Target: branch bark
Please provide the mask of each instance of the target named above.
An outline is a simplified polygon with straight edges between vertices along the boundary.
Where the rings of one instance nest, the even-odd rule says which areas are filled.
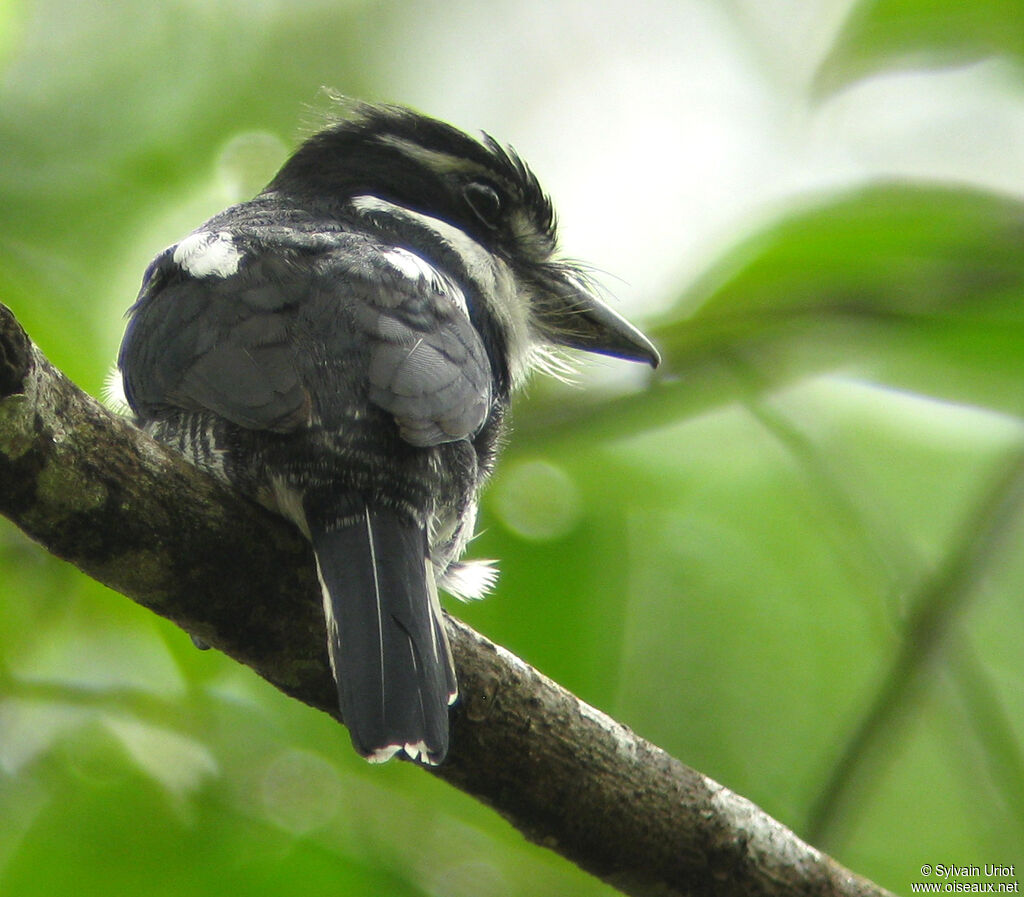
[[[0,511],[49,551],[248,666],[285,693],[338,718],[311,550],[293,527],[210,478],[86,395],[45,359],[6,307],[0,304]],[[753,804],[665,753],[450,616],[448,622],[463,697],[454,710],[452,748],[448,761],[433,773],[493,807],[531,840],[557,852],[626,893],[636,895],[834,895],[872,897],[888,893],[808,845]]]

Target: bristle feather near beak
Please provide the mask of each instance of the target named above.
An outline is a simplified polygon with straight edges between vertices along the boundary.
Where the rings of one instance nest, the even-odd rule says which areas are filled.
[[[658,350],[646,336],[597,296],[596,291],[586,274],[572,265],[552,265],[544,280],[541,301],[534,306],[534,319],[544,337],[553,344],[645,363],[657,368],[661,360]]]

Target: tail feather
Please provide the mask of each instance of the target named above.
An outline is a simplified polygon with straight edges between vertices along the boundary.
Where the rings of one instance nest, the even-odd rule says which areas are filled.
[[[457,695],[454,670],[429,558],[425,531],[389,511],[363,507],[360,513],[346,518],[339,524],[318,525],[315,519],[308,521],[318,567],[328,631],[329,654],[338,690],[341,711],[357,751],[372,761],[383,761],[401,751],[427,764],[441,763],[448,750],[448,707]]]

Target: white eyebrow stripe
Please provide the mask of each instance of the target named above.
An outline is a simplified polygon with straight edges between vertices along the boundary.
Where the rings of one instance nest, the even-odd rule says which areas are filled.
[[[489,168],[463,156],[429,148],[409,139],[391,134],[383,134],[377,138],[379,142],[392,147],[416,162],[434,171],[444,173],[462,172],[484,176],[494,177],[494,173]]]

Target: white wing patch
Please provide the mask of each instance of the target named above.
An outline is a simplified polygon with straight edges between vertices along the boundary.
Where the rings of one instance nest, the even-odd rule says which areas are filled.
[[[468,310],[464,294],[453,281],[420,256],[402,247],[392,247],[382,254],[384,259],[403,276],[413,281],[424,280],[432,290],[446,297],[468,317]]]
[[[173,261],[195,278],[215,277],[226,278],[237,272],[243,254],[234,243],[231,234],[225,231],[215,233],[200,231],[185,238],[174,248]]]
[[[401,247],[393,247],[383,253],[384,258],[394,267],[407,277],[411,279],[423,278],[431,282],[438,280],[440,276],[438,271],[425,260],[416,254]]]

